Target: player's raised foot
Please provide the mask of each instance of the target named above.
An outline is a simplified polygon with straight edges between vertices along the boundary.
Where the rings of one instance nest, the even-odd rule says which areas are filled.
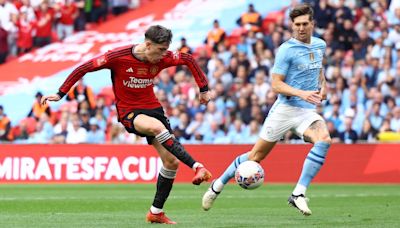
[[[202,182],[207,181],[213,176],[211,174],[206,168],[202,167],[197,167],[195,172],[195,176],[193,177],[192,182],[195,185],[200,185]]]
[[[212,207],[214,202],[220,193],[221,192],[215,192],[212,188],[214,182],[213,182],[203,196],[202,201],[202,208],[206,211],[208,211]]]
[[[146,216],[146,221],[152,223],[169,224],[177,224],[176,222],[171,220],[166,216],[164,212],[158,213],[159,214],[154,214],[149,211]]]
[[[307,198],[302,194],[297,196],[291,195],[288,199],[288,205],[289,205],[298,209],[303,215],[308,216],[312,214],[311,210],[309,209],[308,204],[309,199]]]

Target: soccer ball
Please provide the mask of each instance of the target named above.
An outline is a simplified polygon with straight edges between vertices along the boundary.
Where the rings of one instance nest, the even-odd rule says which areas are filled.
[[[264,180],[264,171],[260,164],[254,161],[245,161],[238,166],[235,173],[235,179],[239,186],[245,189],[249,189],[249,190],[257,188],[263,184]]]

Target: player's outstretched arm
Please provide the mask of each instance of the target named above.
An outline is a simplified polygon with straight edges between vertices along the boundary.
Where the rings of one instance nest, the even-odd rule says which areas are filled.
[[[42,102],[40,102],[42,106],[46,104],[48,100],[49,101],[59,101],[61,99],[60,95],[56,94],[50,94],[52,95],[48,95],[42,96],[41,101]]]

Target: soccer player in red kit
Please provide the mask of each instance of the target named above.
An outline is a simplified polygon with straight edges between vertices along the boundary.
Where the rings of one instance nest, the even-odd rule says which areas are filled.
[[[146,218],[147,222],[175,224],[175,222],[166,217],[163,211],[163,206],[170,193],[179,163],[178,159],[195,171],[195,175],[192,181],[193,184],[198,185],[203,181],[207,181],[211,178],[211,174],[202,164],[195,161],[173,135],[169,122],[153,90],[153,80],[162,69],[178,65],[187,65],[200,89],[199,97],[201,104],[206,104],[210,99],[207,79],[190,54],[168,51],[172,36],[171,30],[161,26],[156,25],[150,27],[145,33],[145,41],[141,44],[125,46],[108,52],[81,65],[74,70],[60,87],[58,93],[42,97],[41,103],[45,105],[47,101],[58,101],[63,98],[73,85],[88,72],[96,71],[102,69],[110,69],[119,121],[123,124],[128,132],[147,138],[148,143],[154,146],[161,158],[163,164],[158,177],[155,198]]]

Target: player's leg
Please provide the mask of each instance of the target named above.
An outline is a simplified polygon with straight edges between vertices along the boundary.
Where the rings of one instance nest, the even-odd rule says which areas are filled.
[[[154,140],[153,145],[158,152],[163,163],[163,165],[159,173],[157,181],[155,197],[149,212],[146,217],[147,222],[158,223],[175,224],[175,222],[171,220],[164,214],[163,209],[165,203],[171,191],[176,174],[178,167],[179,163],[178,159],[166,150],[158,141]]]
[[[211,173],[200,163],[195,161],[189,154],[178,140],[171,134],[172,130],[170,128],[168,123],[162,123],[159,119],[143,114],[139,114],[134,118],[133,123],[135,130],[141,133],[146,135],[155,136],[155,139],[167,150],[171,153],[177,158],[185,164],[196,172],[195,176],[192,181],[193,184],[198,185],[204,181],[208,181],[211,177]]]
[[[293,192],[288,201],[290,205],[294,206],[300,210],[304,215],[311,215],[312,213],[308,206],[308,201],[305,196],[306,195],[306,191],[314,177],[316,176],[323,164],[324,164],[327,152],[331,144],[331,139],[327,128],[325,123],[321,117],[316,116],[312,124],[308,126],[303,135],[305,141],[310,142],[314,144],[307,156],[304,162],[302,171],[300,177],[296,186]],[[298,131],[302,131],[301,127],[300,125]],[[312,122],[310,121],[304,121],[303,123]],[[308,119],[312,120],[313,116]]]
[[[286,110],[285,108],[275,108],[269,115],[265,120],[262,128],[259,135],[260,137],[250,152],[241,155],[236,158],[228,167],[223,174],[212,183],[210,187],[207,191],[203,196],[202,202],[202,206],[204,210],[209,210],[212,206],[217,197],[221,192],[226,183],[234,176],[237,166],[244,162],[244,161],[251,160],[259,162],[265,158],[269,153],[275,145],[276,143],[291,127],[292,122],[286,119],[282,119],[282,114],[285,114]]]
[[[225,185],[228,181],[234,177],[237,167],[242,163],[248,160],[256,161],[259,162],[263,160],[268,154],[272,149],[277,142],[270,142],[263,140],[265,139],[260,138],[253,147],[252,150],[236,157],[220,177],[213,181],[209,188],[203,196],[202,201],[202,208],[205,210],[209,210],[218,196],[222,191]]]

